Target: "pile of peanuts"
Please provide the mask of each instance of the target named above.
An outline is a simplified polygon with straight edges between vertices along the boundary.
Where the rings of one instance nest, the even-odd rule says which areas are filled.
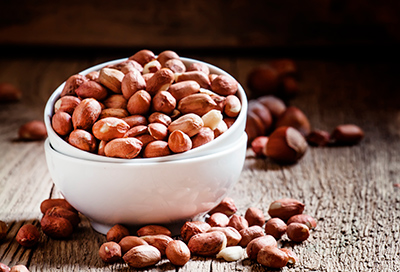
[[[142,157],[146,158],[163,156],[185,152],[209,142],[223,133],[233,124],[241,109],[241,102],[237,95],[239,85],[235,79],[229,76],[210,73],[208,66],[201,62],[194,62],[187,68],[176,52],[169,50],[163,51],[156,57],[152,51],[144,49],[137,52],[127,60],[114,65],[110,65],[86,75],[77,74],[68,78],[58,100],[55,104],[52,125],[54,131],[72,145],[82,150],[110,157],[125,158],[129,159]]]
[[[298,161],[305,153],[309,145],[316,146],[324,146],[353,145],[358,143],[364,138],[364,133],[362,129],[356,125],[352,124],[342,124],[337,126],[330,132],[323,130],[312,128],[309,120],[304,112],[296,106],[287,106],[285,101],[294,97],[299,91],[299,89],[296,77],[297,73],[297,67],[294,61],[289,59],[279,59],[267,64],[254,67],[248,76],[248,85],[252,93],[254,98],[249,101],[249,106],[247,114],[246,133],[248,134],[249,142],[255,154],[260,157],[268,157],[280,164],[292,164]]]
[[[78,211],[74,208],[64,199],[46,199],[41,203],[40,208],[43,215],[40,224],[42,232],[51,238],[56,239],[65,239],[70,238],[73,232],[77,229],[80,222],[80,217]],[[20,227],[16,235],[15,239],[19,244],[25,248],[34,248],[39,243],[41,234],[39,228],[33,224],[25,224]],[[0,262],[0,272],[27,272],[29,271],[25,265],[16,265],[11,268]],[[7,237],[8,227],[5,222],[0,221],[0,242]]]
[[[137,230],[136,235],[132,235],[127,227],[117,223],[107,232],[106,239],[99,249],[99,257],[106,263],[114,263],[122,260],[131,267],[140,268],[155,265],[165,256],[173,265],[184,266],[193,255],[207,257],[223,258],[227,261],[235,261],[248,258],[257,262],[267,267],[278,268],[297,263],[299,259],[294,252],[288,248],[278,248],[278,242],[286,234],[288,239],[299,243],[305,241],[317,224],[314,218],[309,215],[303,213],[305,205],[296,199],[285,198],[274,201],[269,205],[268,214],[272,217],[266,221],[262,210],[255,207],[248,208],[243,216],[236,214],[237,208],[232,198],[226,197],[213,209],[209,213],[204,221],[187,221],[182,227],[179,236],[172,237],[170,230],[160,225],[146,225]],[[40,208],[43,214],[40,224],[42,232],[53,239],[68,239],[77,228],[80,221],[79,213],[64,199],[47,199],[42,202]],[[18,231],[15,239],[22,246],[28,248],[34,248],[40,240],[40,231],[34,224],[24,224]],[[4,222],[0,221],[0,241],[6,237],[8,231],[7,226]],[[10,271],[7,265],[0,263],[1,271]],[[15,271],[29,271],[25,268],[18,266]]]
[[[267,267],[280,268],[298,262],[298,258],[294,252],[288,248],[278,248],[278,241],[286,233],[288,238],[295,242],[303,242],[310,236],[310,230],[316,228],[316,221],[309,215],[303,214],[304,204],[297,200],[288,198],[277,200],[271,203],[268,212],[271,217],[265,224],[264,213],[260,209],[253,207],[248,208],[244,216],[236,215],[237,209],[232,199],[226,196],[217,207],[210,211],[205,221],[188,221],[181,227],[180,236],[172,238],[171,233],[167,228],[159,225],[148,225],[141,228],[137,231],[136,235],[132,235],[127,228],[119,224],[112,227],[107,234],[107,242],[103,243],[99,250],[99,256],[105,263],[113,263],[122,260],[132,268],[140,268],[155,265],[165,256],[173,265],[182,266],[189,261],[192,255],[207,257],[223,258],[227,261],[235,261],[247,258],[254,260]]]

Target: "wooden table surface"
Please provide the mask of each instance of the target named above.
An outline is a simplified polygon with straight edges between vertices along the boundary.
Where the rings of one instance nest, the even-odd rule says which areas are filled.
[[[306,203],[305,212],[317,218],[318,225],[307,241],[296,245],[283,238],[282,245],[291,249],[301,258],[295,267],[284,267],[281,271],[400,271],[399,219],[400,215],[400,188],[396,187],[400,180],[400,93],[398,87],[397,64],[379,60],[337,59],[333,58],[323,59],[296,56],[301,82],[301,94],[289,102],[306,112],[313,127],[330,131],[338,124],[355,123],[364,129],[365,137],[360,144],[350,147],[310,147],[305,155],[297,164],[290,166],[281,166],[267,159],[255,158],[249,149],[240,179],[229,195],[235,200],[239,214],[243,215],[248,207],[254,206],[263,210],[266,217],[269,204],[274,200],[285,197],[293,197]],[[105,236],[94,231],[84,216],[78,229],[69,240],[53,240],[42,234],[38,246],[33,249],[24,249],[15,240],[15,235],[22,224],[31,223],[40,226],[40,203],[50,197],[60,197],[60,191],[53,185],[45,160],[43,142],[17,142],[17,133],[20,126],[26,122],[35,119],[42,119],[45,102],[56,87],[71,75],[98,63],[123,56],[116,54],[60,57],[54,51],[50,56],[42,55],[3,56],[0,60],[0,82],[10,82],[22,88],[24,98],[18,103],[0,104],[0,219],[8,224],[9,231],[5,240],[0,245],[0,262],[10,265],[24,264],[32,271],[130,271],[126,264],[120,263],[109,265],[102,262],[98,255],[98,249],[105,240]],[[175,267],[165,259],[147,271],[263,271],[268,270],[248,259],[235,262],[226,262],[211,258],[194,257],[182,268]],[[247,74],[256,65],[270,60],[272,55],[261,58],[250,55],[223,55],[189,52],[184,56],[197,58],[218,66],[232,74],[245,86]]]

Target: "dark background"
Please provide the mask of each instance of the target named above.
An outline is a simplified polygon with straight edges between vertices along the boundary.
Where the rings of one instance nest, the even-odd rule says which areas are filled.
[[[184,54],[188,51],[209,54],[248,54],[270,56],[318,57],[371,58],[392,58],[400,41],[400,1],[350,0],[299,0],[269,1],[222,0],[208,1],[183,0],[161,1],[154,0],[138,1],[109,1],[100,0],[80,1],[76,0],[64,1],[55,1],[1,0],[0,5],[0,47],[2,56],[9,54],[12,49],[17,49],[19,54],[42,53],[98,55],[111,53],[125,56],[139,49],[147,48],[158,52],[165,49],[172,49]],[[368,50],[366,55],[361,49]]]

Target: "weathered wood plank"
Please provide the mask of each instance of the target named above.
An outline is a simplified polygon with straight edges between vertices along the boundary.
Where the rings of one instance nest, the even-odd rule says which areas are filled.
[[[300,263],[294,267],[286,267],[282,271],[400,271],[398,258],[400,253],[399,238],[400,197],[398,188],[393,187],[393,183],[399,183],[400,167],[400,111],[399,106],[400,94],[395,92],[396,78],[393,73],[395,66],[385,63],[354,63],[339,61],[298,60],[303,93],[290,102],[306,112],[314,127],[329,130],[341,123],[356,123],[366,131],[366,138],[357,146],[343,147],[310,148],[300,163],[290,166],[280,166],[267,159],[255,158],[251,150],[247,152],[245,166],[240,179],[230,195],[236,202],[239,214],[243,214],[249,206],[260,207],[268,219],[267,211],[270,202],[281,197],[293,197],[302,200],[306,205],[305,211],[318,219],[318,226],[307,241],[300,244],[290,243],[285,236],[280,245],[293,249],[300,256]],[[26,223],[38,224],[41,217],[39,207],[41,201],[49,197],[61,197],[60,191],[52,184],[45,162],[42,142],[15,142],[19,126],[30,119],[41,118],[45,102],[53,90],[70,75],[93,65],[110,59],[100,57],[88,59],[10,59],[0,60],[0,81],[10,81],[19,85],[24,92],[24,99],[19,103],[0,106],[0,219],[7,222],[10,228],[7,238],[0,246],[0,261],[10,265],[25,263],[31,271],[72,270],[99,271],[131,271],[124,263],[106,265],[99,259],[97,251],[105,237],[91,229],[88,220],[83,217],[79,229],[70,240],[58,241],[42,235],[38,248],[25,249],[18,245],[14,239],[19,227]],[[211,258],[194,257],[188,264],[181,268],[175,268],[166,260],[145,271],[266,271],[263,267],[247,259],[238,262],[228,263]],[[247,58],[204,57],[204,61],[210,62],[230,72],[245,86],[246,75],[254,65],[268,60]]]

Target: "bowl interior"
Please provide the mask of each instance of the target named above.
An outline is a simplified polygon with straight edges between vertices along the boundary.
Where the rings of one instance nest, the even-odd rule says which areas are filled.
[[[148,162],[160,162],[185,159],[212,153],[219,149],[223,148],[241,137],[242,133],[245,128],[247,110],[248,104],[246,94],[242,86],[239,83],[239,89],[237,94],[242,104],[241,111],[233,125],[224,133],[220,136],[212,141],[206,144],[183,153],[168,155],[170,156],[151,158],[135,158],[130,160],[117,158],[112,158],[91,153],[81,150],[71,145],[62,139],[53,129],[51,125],[51,118],[54,113],[54,104],[60,97],[60,95],[65,84],[64,82],[56,89],[46,103],[44,114],[44,119],[48,134],[49,139],[54,149],[67,155],[95,161],[114,162],[118,163],[123,162],[137,163]],[[128,59],[125,58],[102,63],[87,69],[79,73],[80,74],[85,75],[93,71],[99,70],[105,66],[119,63]],[[211,64],[205,63],[209,68],[211,73],[220,74],[231,76],[223,70]],[[188,67],[191,63],[198,62],[204,62],[188,58],[181,57],[181,59]]]

